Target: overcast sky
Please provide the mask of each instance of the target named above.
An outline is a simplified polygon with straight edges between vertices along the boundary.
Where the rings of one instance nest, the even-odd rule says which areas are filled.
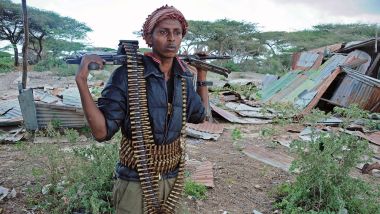
[[[56,12],[62,16],[68,16],[86,24],[94,31],[89,33],[87,39],[88,43],[94,46],[116,48],[117,44],[120,39],[138,39],[132,32],[140,30],[143,23],[148,15],[157,8],[166,4],[171,5],[182,11],[186,19],[191,20],[205,20],[212,21],[225,18],[233,20],[257,23],[260,31],[293,31],[311,28],[313,25],[327,23],[378,23],[380,27],[380,0],[181,0],[168,0],[164,1],[160,0],[27,0],[27,5],[38,8]],[[145,43],[140,38],[140,47],[146,47]],[[21,0],[11,0],[16,3],[21,3]]]

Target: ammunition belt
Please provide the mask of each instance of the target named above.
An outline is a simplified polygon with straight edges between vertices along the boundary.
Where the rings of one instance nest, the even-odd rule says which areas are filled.
[[[165,174],[172,171],[177,167],[179,163],[181,158],[181,154],[180,139],[178,139],[172,143],[163,145],[149,144],[145,147],[148,151],[147,153],[152,156],[152,159],[155,171],[161,174]],[[121,147],[119,152],[120,156],[120,162],[124,165],[130,168],[135,169],[137,168],[136,159],[133,153],[133,149],[131,140],[126,138],[122,139]]]
[[[129,113],[132,135],[131,139],[127,139],[123,138],[121,142],[120,157],[121,163],[137,170],[141,184],[144,206],[144,213],[149,214],[163,213],[168,214],[174,213],[180,203],[184,185],[185,147],[185,143],[184,139],[186,118],[186,82],[182,77],[182,100],[183,98],[182,125],[181,136],[179,140],[167,145],[155,145],[151,128],[148,109],[146,87],[146,82],[143,75],[144,69],[142,60],[142,56],[137,54],[138,45],[138,41],[125,41],[120,44],[126,53],[127,59],[125,63],[128,68],[128,91]],[[159,174],[171,171],[177,167],[179,167],[178,175],[166,201],[159,201],[159,187],[158,189]]]

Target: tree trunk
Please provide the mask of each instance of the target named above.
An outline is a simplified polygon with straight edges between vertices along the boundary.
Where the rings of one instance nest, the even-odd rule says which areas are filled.
[[[43,50],[42,40],[43,40],[44,35],[42,35],[42,36],[38,38],[39,50],[37,53],[37,61],[40,61],[42,58],[41,54]]]
[[[23,64],[22,83],[22,88],[24,89],[26,88],[27,74],[27,67],[28,63],[27,58],[28,60],[27,51],[29,40],[29,35],[28,20],[27,11],[26,0],[22,0],[23,21],[24,27],[24,38],[23,51]]]
[[[14,51],[14,66],[18,67],[17,66],[19,65],[19,61],[18,52],[17,44],[13,44],[12,42],[12,46]]]

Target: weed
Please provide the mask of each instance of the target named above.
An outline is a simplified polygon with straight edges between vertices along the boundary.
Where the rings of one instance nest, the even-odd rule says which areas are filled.
[[[48,137],[59,139],[61,136],[60,132],[55,127],[57,127],[57,123],[55,123],[53,122],[54,120],[52,122],[48,123],[45,131],[45,136]]]
[[[351,123],[352,122],[356,120],[361,120],[364,126],[369,129],[376,129],[380,126],[380,122],[375,122],[374,120],[370,119],[370,112],[362,109],[356,104],[352,104],[347,108],[336,107],[332,110],[344,118],[343,122],[341,126],[346,129]]]
[[[239,128],[234,128],[232,132],[231,136],[234,141],[242,139],[242,134]]]
[[[228,89],[237,93],[248,99],[253,100],[257,99],[256,95],[257,95],[258,90],[256,86],[253,84],[248,84],[246,85],[230,85],[228,88]]]
[[[263,107],[264,111],[274,112],[277,116],[272,120],[274,124],[278,124],[282,126],[292,123],[295,116],[299,115],[300,111],[300,110],[295,107],[294,106],[292,103],[273,103],[266,105]]]
[[[62,123],[62,121],[58,119],[52,119],[50,123],[51,123],[52,127],[55,129],[59,129],[61,127]]]
[[[206,196],[207,190],[207,189],[205,185],[197,183],[189,179],[186,179],[185,182],[184,188],[184,192],[186,196],[190,196],[196,199],[200,200],[207,199],[207,194]]]
[[[66,129],[65,128],[64,133],[70,144],[71,143],[76,143],[77,139],[79,138],[79,134],[77,130],[73,129]]]
[[[275,133],[276,135],[278,131],[272,126],[268,127],[265,127],[260,130],[260,134],[262,137],[267,138],[275,135]]]
[[[25,150],[27,146],[26,143],[27,142],[21,141],[17,141],[15,144],[15,146],[16,150],[23,151]]]

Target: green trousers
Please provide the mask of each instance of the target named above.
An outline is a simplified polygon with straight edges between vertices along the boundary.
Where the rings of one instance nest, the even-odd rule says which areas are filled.
[[[142,191],[141,187],[140,182],[122,180],[118,178],[113,188],[113,204],[117,214],[143,214],[143,204]],[[170,191],[173,186],[175,182],[176,178],[167,179],[159,180],[159,201],[166,201],[169,195]],[[181,211],[181,208],[177,209]],[[180,213],[179,211],[175,213]]]

